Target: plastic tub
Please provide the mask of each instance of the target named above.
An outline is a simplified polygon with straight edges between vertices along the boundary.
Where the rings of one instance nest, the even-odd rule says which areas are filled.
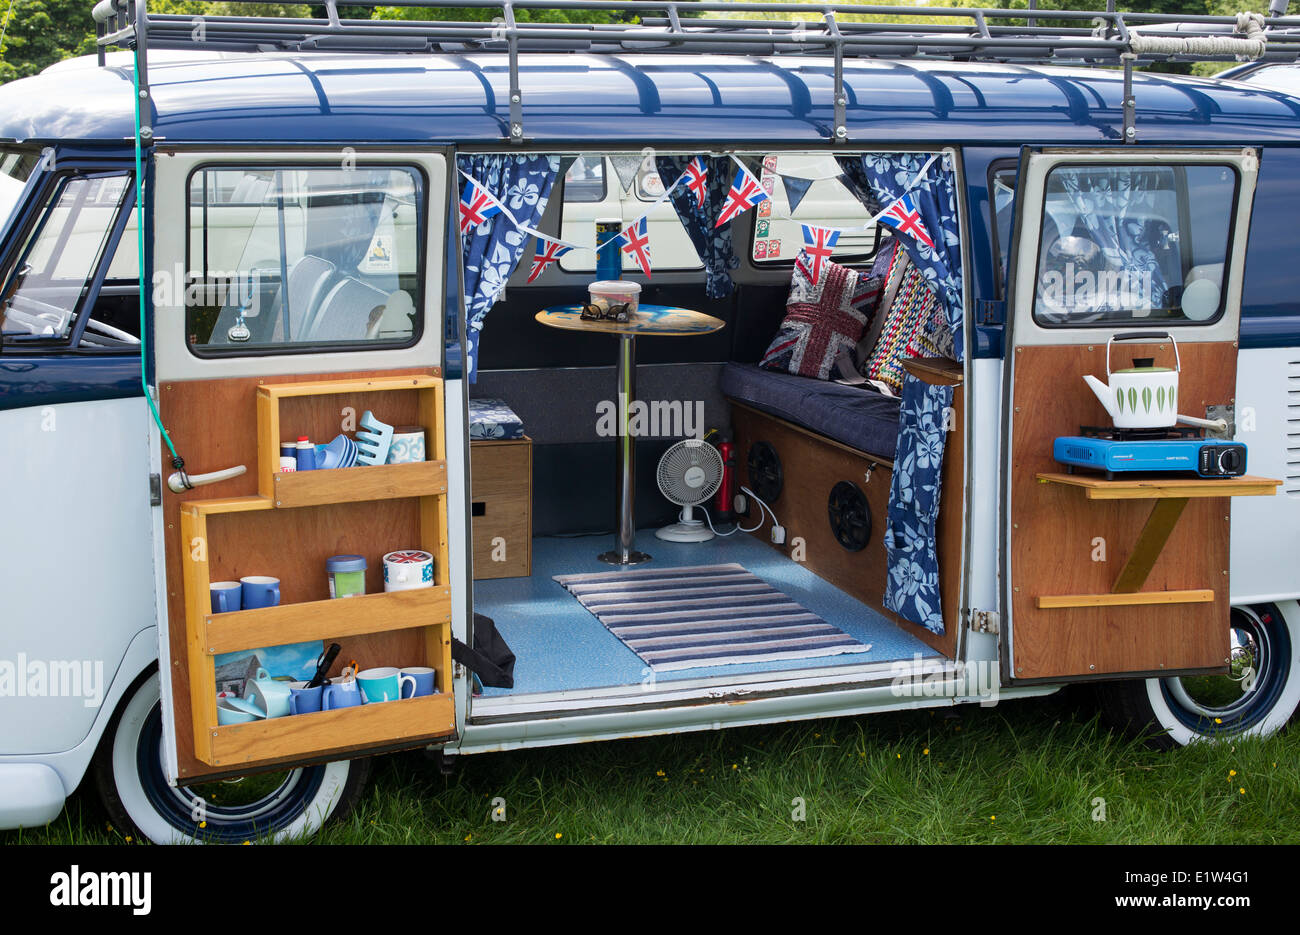
[[[613,305],[629,304],[629,314],[635,314],[639,306],[639,296],[642,288],[639,283],[616,280],[605,280],[592,283],[589,287],[590,303],[606,309]]]
[[[331,599],[365,595],[365,572],[368,566],[365,557],[360,555],[345,554],[332,556],[327,559],[326,565],[330,595]]]

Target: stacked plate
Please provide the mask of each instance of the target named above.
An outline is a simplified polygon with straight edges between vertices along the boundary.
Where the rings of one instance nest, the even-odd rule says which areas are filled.
[[[358,453],[357,444],[345,434],[341,434],[328,444],[323,446],[318,446],[318,469],[345,468],[355,466]]]

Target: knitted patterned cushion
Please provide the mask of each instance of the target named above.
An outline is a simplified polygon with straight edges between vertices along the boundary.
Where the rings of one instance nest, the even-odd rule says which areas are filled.
[[[777,333],[760,362],[765,369],[828,380],[837,357],[843,351],[851,351],[861,336],[875,311],[881,290],[881,280],[829,261],[823,261],[820,280],[812,280],[812,260],[802,251],[795,262],[786,315]]]
[[[951,344],[943,340],[948,327],[943,318],[942,305],[922,274],[910,261],[905,250],[896,249],[885,282],[896,276],[901,277],[890,308],[882,311],[885,317],[878,341],[861,368],[864,377],[885,382],[897,394],[901,389],[904,375],[903,360],[914,357],[951,357]]]

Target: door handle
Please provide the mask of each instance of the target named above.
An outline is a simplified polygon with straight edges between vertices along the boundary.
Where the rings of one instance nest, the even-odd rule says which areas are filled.
[[[174,493],[181,493],[199,486],[215,483],[242,475],[246,472],[246,466],[241,464],[227,469],[196,475],[189,475],[182,471],[173,472],[168,478],[167,483],[169,489]]]

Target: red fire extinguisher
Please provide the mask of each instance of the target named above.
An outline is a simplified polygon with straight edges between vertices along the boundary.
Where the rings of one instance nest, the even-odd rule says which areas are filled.
[[[716,516],[719,522],[734,522],[734,502],[737,489],[737,481],[735,471],[735,446],[728,433],[720,433],[721,440],[717,445],[723,464],[722,479],[716,495],[715,504]]]

